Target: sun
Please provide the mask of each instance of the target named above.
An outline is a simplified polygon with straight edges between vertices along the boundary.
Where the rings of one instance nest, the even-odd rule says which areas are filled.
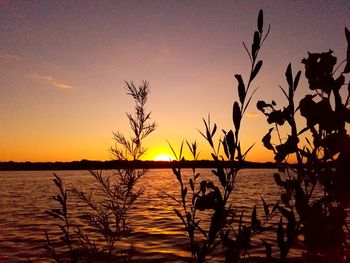
[[[171,161],[175,159],[171,156],[172,155],[167,154],[161,154],[157,155],[154,159],[156,161]]]

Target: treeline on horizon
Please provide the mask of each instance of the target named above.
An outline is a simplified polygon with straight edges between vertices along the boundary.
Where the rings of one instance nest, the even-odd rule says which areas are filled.
[[[104,169],[102,170],[131,168],[132,169],[158,169],[163,168],[168,169],[180,166],[183,168],[214,168],[219,166],[226,167],[240,166],[242,168],[276,168],[276,164],[271,162],[262,163],[258,162],[252,162],[246,161],[243,163],[228,161],[196,160],[168,161],[153,161],[147,160],[143,161],[139,160],[130,161],[124,160],[98,161],[82,160],[81,161],[63,162],[15,162],[11,161],[5,162],[0,162],[0,171],[24,171],[47,170],[87,170]]]

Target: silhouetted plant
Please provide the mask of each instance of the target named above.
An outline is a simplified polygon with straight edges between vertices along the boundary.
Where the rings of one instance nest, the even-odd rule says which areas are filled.
[[[254,207],[251,218],[251,226],[246,226],[242,224],[243,210],[238,221],[238,227],[234,230],[233,225],[235,217],[237,214],[232,204],[229,204],[229,198],[234,189],[236,176],[241,168],[248,153],[253,146],[249,147],[246,151],[242,153],[239,135],[242,119],[255,91],[249,93],[252,82],[260,71],[263,62],[257,58],[262,45],[269,33],[269,28],[265,36],[263,33],[263,11],[260,10],[257,23],[257,31],[255,31],[250,52],[244,42],[244,47],[247,52],[251,62],[251,68],[249,78],[245,82],[240,74],[236,74],[235,77],[238,83],[238,93],[239,101],[234,101],[233,108],[233,123],[234,129],[227,132],[223,130],[223,136],[216,145],[214,137],[217,131],[217,125],[211,123],[209,115],[207,122],[204,118],[205,131],[200,133],[206,140],[210,146],[212,151],[211,155],[215,163],[216,168],[211,172],[219,181],[218,185],[212,180],[202,180],[199,185],[196,183],[200,175],[193,167],[192,177],[187,184],[184,180],[181,169],[181,164],[183,147],[182,143],[178,156],[171,145],[170,146],[177,160],[179,161],[177,166],[173,168],[173,172],[180,185],[180,195],[181,199],[172,198],[181,206],[181,211],[175,208],[175,213],[179,217],[187,232],[190,242],[190,249],[193,262],[205,262],[210,254],[221,244],[225,250],[225,262],[238,262],[250,247],[250,237],[261,230],[261,222],[257,219],[256,212],[256,207]],[[195,160],[197,157],[197,143],[190,144],[186,142]],[[229,168],[225,168],[220,161],[228,160],[232,163]],[[202,221],[209,222],[209,227],[205,227]],[[265,216],[269,221],[272,213]],[[223,147],[224,156],[220,154]],[[203,221],[203,216],[207,218]]]
[[[345,32],[348,45],[347,58],[334,70],[337,60],[332,54],[331,50],[324,53],[308,53],[308,58],[302,60],[311,93],[304,96],[296,107],[294,97],[301,74],[300,70],[293,78],[291,65],[289,64],[285,74],[289,89],[281,89],[289,102],[283,109],[279,109],[275,101],[268,103],[260,100],[256,107],[266,115],[268,124],[275,124],[262,139],[264,146],[273,152],[280,172],[285,173],[288,177],[283,181],[279,173],[274,174],[276,184],[284,188],[281,199],[282,204],[277,206],[281,216],[277,231],[277,241],[282,259],[286,258],[289,250],[299,236],[303,236],[303,242],[306,252],[303,259],[308,262],[345,262],[345,253],[347,248],[345,232],[347,214],[345,209],[350,206],[350,138],[345,126],[350,122],[350,85],[345,83],[345,74],[350,73],[350,32],[346,27]],[[298,128],[295,120],[297,111],[306,119],[306,127]],[[289,126],[289,134],[282,138],[279,126]],[[291,155],[295,155],[296,165],[289,165],[288,160]],[[335,78],[336,72],[343,63],[346,63],[344,70]],[[277,133],[277,143],[271,142],[273,130]],[[347,85],[348,91],[343,90]],[[288,221],[285,227],[284,220]],[[302,144],[304,138],[306,143]]]
[[[120,169],[118,168],[110,175],[104,176],[102,171],[90,170],[91,175],[95,178],[99,185],[100,195],[98,199],[94,199],[92,193],[87,194],[80,188],[74,188],[73,192],[86,204],[90,211],[85,217],[90,225],[95,229],[96,233],[101,233],[107,245],[107,253],[111,255],[118,241],[122,238],[127,236],[130,230],[127,223],[127,214],[131,206],[142,192],[142,188],[136,189],[136,185],[139,179],[146,173],[146,169],[139,170],[131,168]],[[119,132],[114,133],[115,146],[110,149],[117,160],[137,160],[142,156],[145,151],[142,144],[144,139],[155,130],[156,126],[155,122],[149,122],[151,113],[145,113],[145,106],[149,92],[149,87],[148,82],[144,81],[138,88],[132,82],[127,84],[127,94],[133,97],[135,104],[135,111],[134,115],[127,113],[131,129],[133,133],[132,137],[129,139]]]
[[[116,168],[111,175],[104,175],[102,171],[98,170],[93,170],[89,171],[99,185],[95,191],[87,193],[79,186],[74,187],[71,192],[85,204],[86,211],[84,211],[82,218],[91,226],[94,231],[88,234],[83,231],[82,227],[74,226],[76,246],[83,250],[85,257],[89,255],[104,257],[105,254],[111,259],[115,257],[114,253],[117,248],[117,242],[128,236],[130,229],[128,223],[128,213],[131,206],[140,195],[144,189],[136,187],[139,180],[147,171],[146,169],[122,168]],[[132,83],[126,82],[127,88],[127,94],[133,97],[135,104],[135,111],[134,115],[127,113],[127,115],[133,135],[128,139],[119,132],[114,133],[115,146],[110,149],[116,160],[137,160],[147,151],[143,147],[143,142],[145,138],[155,130],[156,126],[155,122],[150,122],[150,117],[151,113],[146,113],[145,105],[150,91],[148,82],[144,81],[141,85],[137,87]],[[56,176],[55,183],[60,189],[62,197],[57,196],[56,200],[60,202],[63,212],[57,209],[53,209],[47,213],[52,217],[64,220],[65,224],[61,229],[65,236],[63,237],[70,251],[74,251],[71,233],[73,227],[68,220],[67,207],[67,191],[61,187],[61,180]],[[96,243],[98,236],[103,238],[104,244]],[[52,247],[52,242],[48,239],[49,246]]]
[[[58,220],[59,222],[57,226],[59,227],[61,234],[60,239],[60,243],[54,241],[50,239],[48,234],[46,231],[47,247],[45,247],[49,250],[50,254],[58,263],[63,256],[56,253],[57,248],[64,250],[67,248],[69,253],[71,262],[78,262],[79,257],[76,248],[74,244],[73,226],[69,218],[68,211],[68,195],[67,190],[64,186],[62,181],[60,177],[54,174],[55,179],[53,179],[54,185],[58,188],[59,192],[58,194],[52,197],[59,205],[60,207],[45,211],[48,215]]]

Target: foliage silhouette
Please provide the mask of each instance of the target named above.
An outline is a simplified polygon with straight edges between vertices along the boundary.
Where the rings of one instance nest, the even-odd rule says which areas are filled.
[[[187,146],[195,162],[199,159],[198,142],[183,142],[178,152],[168,143],[177,161],[172,168],[180,190],[178,196],[167,195],[178,205],[173,210],[187,232],[192,262],[206,262],[218,255],[218,250],[223,247],[224,262],[238,262],[247,257],[250,261],[251,237],[262,232],[273,217],[279,215],[279,221],[275,230],[277,246],[280,252],[280,262],[286,262],[290,250],[302,236],[305,252],[302,259],[306,262],[348,262],[350,258],[345,235],[347,209],[350,204],[350,194],[348,190],[350,186],[350,139],[347,130],[350,120],[350,84],[345,92],[345,75],[350,72],[350,32],[345,28],[345,33],[348,46],[346,59],[334,70],[337,60],[330,51],[322,53],[310,53],[302,62],[305,66],[305,76],[309,84],[310,94],[306,94],[297,105],[295,96],[301,76],[301,71],[293,75],[291,63],[286,70],[285,75],[288,86],[287,90],[280,87],[288,102],[285,107],[278,107],[276,102],[257,101],[257,107],[266,117],[269,124],[273,125],[262,139],[263,145],[274,154],[278,170],[274,175],[275,183],[283,190],[279,201],[272,205],[261,199],[265,217],[258,217],[257,205],[252,208],[249,225],[243,222],[244,211],[238,211],[230,201],[235,185],[237,175],[244,165],[245,158],[254,145],[242,152],[240,138],[241,122],[256,90],[251,91],[252,84],[264,62],[257,58],[270,29],[264,33],[263,18],[263,11],[259,10],[257,26],[250,49],[243,43],[251,63],[250,73],[246,81],[241,74],[234,75],[237,82],[238,99],[233,103],[232,113],[233,129],[223,132],[222,136],[217,140],[218,125],[212,123],[209,115],[207,120],[203,119],[205,130],[200,132],[211,148],[211,155],[216,167],[212,171],[213,179],[202,179],[201,173],[193,166],[190,178],[184,176],[183,152]],[[60,241],[53,241],[47,233],[47,246],[54,260],[61,262],[62,250],[73,263],[83,259],[88,261],[98,257],[108,261],[116,261],[121,259],[113,256],[118,252],[118,243],[129,235],[128,215],[131,206],[142,193],[142,188],[137,187],[137,182],[148,170],[128,167],[116,169],[112,175],[106,175],[100,170],[89,171],[100,187],[97,191],[88,193],[78,186],[67,190],[59,177],[55,175],[54,183],[60,193],[52,198],[61,206],[50,210],[46,213],[57,221],[60,232]],[[143,140],[156,129],[155,122],[150,122],[150,113],[146,113],[145,106],[149,92],[148,82],[143,82],[138,88],[132,83],[126,83],[128,93],[135,101],[135,114],[127,114],[133,137],[127,138],[119,132],[113,133],[116,146],[109,149],[117,161],[138,160],[144,153]],[[93,233],[85,233],[68,212],[68,197],[78,198],[85,204],[84,221],[93,228]],[[262,239],[261,246],[265,248],[267,262],[273,262],[272,253],[272,245]],[[306,126],[299,128],[296,119],[298,111],[306,121]],[[283,136],[281,132],[280,126],[288,126],[289,132]],[[346,65],[337,78],[335,75],[343,63]],[[291,156],[295,156],[296,166],[288,162]],[[231,162],[229,168],[222,166],[222,161]],[[96,237],[102,237],[103,245],[96,242]],[[101,200],[94,197],[100,194]]]
[[[60,208],[55,208],[46,211],[46,214],[56,219],[60,222],[57,226],[59,227],[61,234],[60,239],[61,243],[59,246],[61,250],[67,248],[70,258],[69,256],[71,262],[78,262],[79,259],[78,252],[74,243],[73,225],[70,220],[68,213],[68,190],[64,187],[63,182],[60,177],[54,174],[55,179],[53,179],[54,185],[58,188],[59,192],[58,194],[52,197],[60,206]],[[46,233],[47,244],[46,248],[57,262],[61,262],[62,255],[60,255],[62,251],[58,252],[57,250],[58,244],[52,240],[51,241],[47,232]]]
[[[88,255],[96,256],[105,260],[115,260],[115,254],[118,250],[117,243],[128,236],[130,229],[128,223],[128,213],[132,205],[141,194],[144,189],[137,187],[138,180],[147,173],[147,169],[138,169],[128,167],[124,168],[118,168],[110,175],[104,175],[101,170],[91,170],[89,171],[98,184],[98,189],[93,192],[88,193],[79,186],[69,189],[73,196],[79,198],[85,205],[84,215],[82,217],[93,231],[86,234],[82,228],[77,225],[73,226],[68,219],[67,206],[67,191],[63,188],[61,179],[56,175],[55,184],[59,188],[62,197],[58,196],[54,199],[61,203],[63,212],[57,209],[53,209],[47,212],[50,216],[64,221],[65,223],[61,229],[64,234],[64,240],[70,251],[75,252],[74,248],[79,247],[84,251],[84,258]],[[150,90],[148,82],[143,81],[141,85],[137,87],[132,83],[126,82],[127,88],[127,94],[133,98],[135,103],[135,111],[134,115],[127,113],[127,117],[133,134],[130,139],[126,138],[122,133],[118,132],[114,133],[115,146],[110,149],[116,160],[138,160],[147,151],[143,147],[143,140],[156,129],[156,124],[150,121],[151,113],[146,113],[145,107]],[[103,243],[96,243],[96,238],[102,237]],[[74,237],[74,241],[71,234],[72,228],[75,230]],[[48,244],[52,247],[52,243],[48,238]],[[78,259],[71,257],[73,263]],[[99,198],[95,198],[97,194]]]
[[[278,205],[281,217],[277,232],[277,240],[280,251],[281,259],[286,258],[289,250],[298,238],[302,236],[305,250],[304,257],[305,262],[344,262],[350,258],[346,242],[345,230],[347,226],[345,221],[347,214],[345,209],[349,208],[350,195],[349,191],[350,183],[350,138],[345,126],[350,122],[350,85],[345,83],[345,74],[350,73],[350,31],[345,27],[345,33],[348,45],[347,58],[334,70],[337,60],[332,54],[332,50],[322,53],[308,53],[308,58],[304,58],[302,62],[305,66],[305,76],[308,81],[310,92],[303,97],[296,108],[294,96],[297,89],[301,74],[300,70],[293,78],[291,63],[288,65],[285,75],[288,85],[288,90],[281,88],[288,101],[288,105],[279,110],[274,100],[270,103],[259,101],[256,106],[267,118],[267,122],[274,125],[262,139],[264,146],[269,150],[273,151],[279,169],[279,173],[274,174],[276,184],[285,189],[281,196],[282,205]],[[295,120],[297,112],[306,119],[306,126],[299,128]],[[279,127],[284,125],[289,127],[289,133],[283,139]],[[294,154],[297,164],[295,168],[288,164],[288,158]],[[346,63],[344,70],[336,78],[335,73],[343,63]],[[278,136],[277,143],[272,142],[272,133],[275,129]],[[288,179],[282,180],[280,173],[285,173]],[[307,144],[299,146],[304,139]],[[322,189],[317,193],[316,188]],[[347,91],[343,90],[347,86]]]
[[[186,229],[190,244],[191,260],[195,262],[206,262],[209,256],[221,245],[224,249],[225,262],[239,262],[242,256],[248,253],[251,237],[262,230],[262,224],[257,218],[256,207],[253,208],[250,227],[242,223],[243,211],[238,215],[233,205],[229,203],[229,198],[234,189],[236,176],[253,145],[242,153],[239,135],[242,119],[256,89],[250,93],[251,84],[261,69],[263,62],[257,58],[262,45],[269,33],[270,28],[263,35],[263,11],[260,10],[257,22],[257,30],[254,34],[250,52],[244,42],[243,45],[248,54],[251,64],[250,75],[245,83],[241,74],[235,75],[238,85],[238,101],[234,101],[232,114],[234,130],[223,131],[223,135],[216,145],[215,138],[217,130],[217,125],[211,123],[209,115],[207,120],[203,119],[205,131],[199,133],[205,138],[212,150],[211,156],[218,166],[211,173],[219,180],[218,185],[212,180],[201,180],[198,185],[198,181],[201,175],[193,168],[191,178],[186,182],[181,170],[181,161],[173,170],[180,187],[180,199],[170,196],[180,205],[180,209],[174,208],[175,212]],[[198,157],[196,142],[191,143],[185,141],[195,161]],[[170,144],[170,148],[178,161],[184,160],[182,155],[183,147],[182,143],[178,155]],[[224,160],[230,161],[232,165],[228,168],[220,167],[219,162]],[[235,231],[233,223],[239,215],[238,225]],[[267,213],[265,223],[270,219],[273,213]],[[210,222],[208,228],[205,227],[204,221]],[[220,153],[223,147],[224,156]]]

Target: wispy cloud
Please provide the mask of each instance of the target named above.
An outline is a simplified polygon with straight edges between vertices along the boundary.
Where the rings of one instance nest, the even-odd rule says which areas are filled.
[[[60,89],[72,89],[73,87],[69,85],[62,83],[57,82],[53,82],[53,86],[54,86]]]
[[[53,87],[60,89],[70,89],[74,88],[72,86],[65,83],[54,78],[53,76],[49,75],[43,75],[36,73],[31,74],[27,75],[27,77],[32,79],[48,83],[50,85]]]
[[[52,76],[46,75],[42,75],[35,73],[27,75],[27,77],[33,79],[38,80],[51,82],[55,80],[54,79]]]
[[[2,61],[8,63],[16,63],[22,61],[22,57],[17,55],[8,53],[3,53],[5,54],[0,54],[0,61]]]

